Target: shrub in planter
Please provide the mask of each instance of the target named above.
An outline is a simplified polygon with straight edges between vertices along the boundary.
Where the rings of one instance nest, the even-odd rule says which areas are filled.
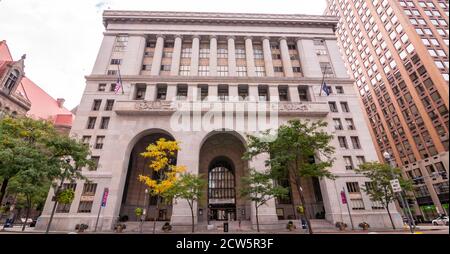
[[[289,231],[293,231],[295,228],[296,230],[296,228],[295,224],[291,221],[289,221],[286,226],[286,227]]]
[[[172,227],[169,222],[167,222],[163,225],[162,230],[165,232],[167,232],[172,230]]]
[[[335,226],[337,226],[335,227],[342,231],[346,229],[347,228],[347,224],[343,222],[336,222]]]
[[[73,201],[75,194],[74,190],[70,189],[66,189],[64,190],[63,190],[57,195],[57,199],[58,203],[65,204],[69,204]]]
[[[140,216],[141,217],[143,213],[143,209],[138,207],[138,208],[135,209],[135,213],[137,220],[140,220]]]
[[[120,233],[125,229],[126,229],[126,225],[122,223],[117,223],[114,227],[115,232]]]
[[[359,227],[363,229],[364,230],[369,230],[367,229],[371,226],[369,224],[365,222],[361,222],[359,225]]]
[[[75,226],[75,230],[77,230],[77,232],[84,232],[87,228],[88,230],[88,225],[86,224],[78,224]]]

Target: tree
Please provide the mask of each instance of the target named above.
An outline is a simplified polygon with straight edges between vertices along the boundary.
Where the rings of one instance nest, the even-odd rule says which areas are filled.
[[[154,220],[153,233],[156,231],[156,219],[159,213],[160,197],[167,200],[170,199],[171,191],[178,177],[178,174],[185,171],[185,166],[176,165],[176,154],[180,149],[178,141],[171,141],[161,138],[154,144],[150,144],[146,149],[146,152],[140,154],[145,158],[151,158],[151,161],[148,166],[153,176],[143,175],[139,175],[139,180],[149,187],[149,195],[157,197],[157,201]]]
[[[301,206],[305,213],[305,219],[307,223],[310,234],[313,233],[309,219],[309,211],[305,206],[305,202],[302,185],[302,178],[309,177],[328,178],[332,179],[335,177],[327,169],[332,166],[333,160],[334,148],[329,144],[333,137],[322,129],[327,126],[327,123],[322,121],[309,121],[291,120],[286,124],[280,126],[275,137],[270,139],[271,130],[263,131],[261,136],[248,135],[248,149],[243,157],[246,159],[251,159],[260,154],[265,153],[269,154],[270,158],[266,161],[266,165],[270,166],[271,174],[275,179],[288,179],[291,185],[296,187],[300,197]]]
[[[193,234],[195,230],[194,213],[194,206],[195,202],[197,202],[201,199],[203,195],[203,191],[207,184],[205,180],[200,177],[202,176],[186,173],[181,175],[175,183],[173,187],[168,193],[169,196],[175,199],[179,199],[186,200],[189,206],[191,211],[192,232]]]
[[[272,177],[270,172],[259,172],[255,170],[251,170],[249,176],[242,178],[242,182],[243,186],[240,193],[242,197],[248,197],[253,203],[254,201],[257,228],[257,232],[260,232],[259,219],[259,215],[258,210],[261,206],[266,204],[270,200],[275,197],[280,198],[285,198],[289,192],[288,189],[283,187],[274,185]]]
[[[403,190],[408,191],[412,190],[412,182],[404,179],[400,176],[401,170],[397,168],[394,168],[387,164],[376,162],[369,162],[359,165],[359,168],[355,169],[355,172],[360,173],[369,178],[371,182],[360,188],[369,195],[372,201],[379,202],[381,203],[388,213],[393,229],[396,229],[392,218],[390,213],[389,204],[397,199],[396,195],[393,191],[391,186],[390,181],[394,179],[398,179],[401,186]]]

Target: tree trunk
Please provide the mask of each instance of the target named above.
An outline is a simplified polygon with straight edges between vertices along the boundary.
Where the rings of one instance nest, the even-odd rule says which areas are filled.
[[[259,222],[258,211],[258,206],[256,201],[255,203],[255,210],[256,220],[257,228],[257,232],[260,232]]]
[[[26,215],[25,222],[23,223],[22,232],[25,231],[26,226],[27,224],[27,220],[28,220],[31,207],[31,198],[27,196],[27,200]]]
[[[160,196],[157,196],[157,201],[155,213],[153,228],[153,234],[157,233],[156,232],[156,222],[157,218],[159,215],[159,205],[160,201],[159,203]]]
[[[0,191],[0,204],[1,206],[4,197],[6,193],[6,188],[8,184],[9,180],[9,178],[4,178],[2,182],[1,188]]]
[[[391,222],[393,228],[395,231],[396,228],[391,215],[388,205],[387,204],[386,209],[388,213],[389,218]]]
[[[55,198],[54,203],[52,210],[46,230],[45,234],[48,234],[50,229],[51,224],[56,210],[57,204],[57,195],[62,188],[65,180],[65,178],[64,176],[61,180],[61,182],[57,189],[55,194],[54,195]]]
[[[297,182],[296,186],[299,193],[301,204],[303,207],[304,217],[307,223],[308,229],[310,234],[313,234],[313,232],[310,221],[309,216],[309,214],[308,210],[306,206],[306,202],[304,198],[303,191],[302,192],[300,177],[296,176],[296,182]]]
[[[192,204],[188,202],[189,205],[191,210],[191,216],[192,228],[192,232],[193,234],[195,230],[194,219],[194,214],[193,205],[193,201]]]

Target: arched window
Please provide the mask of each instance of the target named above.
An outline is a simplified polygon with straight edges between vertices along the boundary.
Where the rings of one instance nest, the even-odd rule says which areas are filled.
[[[219,160],[213,163],[211,168],[209,172],[209,197],[210,201],[215,200],[220,203],[222,202],[218,200],[234,200],[235,196],[235,177],[233,171],[232,166],[228,161]]]
[[[7,90],[12,90],[16,83],[19,77],[20,73],[18,70],[13,70],[9,75],[4,86]]]

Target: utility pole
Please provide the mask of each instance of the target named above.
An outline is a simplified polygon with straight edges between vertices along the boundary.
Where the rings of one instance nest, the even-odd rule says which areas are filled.
[[[405,202],[403,195],[403,190],[397,194],[400,201],[402,205],[402,210],[407,214],[405,214],[407,218],[409,227],[412,234],[413,233],[414,233],[415,224],[414,221],[408,202]],[[386,151],[383,155],[384,157],[388,162],[391,167],[391,172],[393,180],[396,179],[397,179],[397,177],[394,172],[394,169],[396,166],[390,154]],[[405,207],[407,210],[407,212],[405,212]]]
[[[345,203],[347,207],[350,220],[351,224],[352,230],[354,230],[354,225],[352,217],[350,208],[349,203],[346,196],[345,188],[344,186],[341,193],[342,197],[342,201],[345,201]]]

